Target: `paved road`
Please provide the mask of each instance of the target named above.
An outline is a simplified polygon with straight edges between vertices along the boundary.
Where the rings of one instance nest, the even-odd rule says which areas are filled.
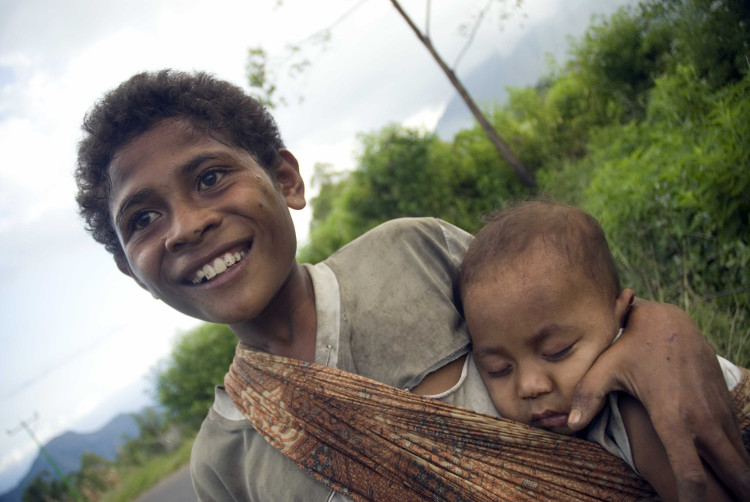
[[[171,474],[147,492],[139,497],[135,502],[193,502],[197,501],[197,497],[193,489],[188,465]]]

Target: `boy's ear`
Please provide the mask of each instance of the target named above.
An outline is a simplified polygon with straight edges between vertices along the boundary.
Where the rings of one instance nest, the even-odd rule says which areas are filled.
[[[276,173],[276,179],[281,193],[284,197],[288,207],[299,210],[305,207],[306,203],[304,192],[304,182],[300,174],[298,161],[291,152],[285,149],[280,149],[279,154],[281,161]]]
[[[136,276],[133,273],[125,256],[123,255],[115,255],[114,259],[119,270],[124,274],[130,277],[141,287],[145,290],[152,294],[155,299],[159,299],[153,293],[146,288],[144,284],[140,282]]]
[[[632,289],[626,288],[620,294],[616,300],[615,307],[615,318],[619,327],[624,327],[626,318],[634,299],[634,293]]]

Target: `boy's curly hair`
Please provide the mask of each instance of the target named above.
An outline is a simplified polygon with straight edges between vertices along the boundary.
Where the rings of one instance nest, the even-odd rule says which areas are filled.
[[[278,165],[278,150],[284,147],[278,128],[272,116],[258,101],[248,95],[239,87],[203,72],[187,73],[167,69],[156,72],[146,72],[135,75],[105,95],[85,116],[82,126],[85,135],[78,145],[78,159],[75,177],[78,189],[76,199],[87,230],[116,257],[124,254],[113,225],[109,205],[110,187],[109,166],[117,152],[133,139],[167,118],[186,119],[196,130],[208,134],[217,133],[234,146],[248,151],[259,164],[270,172]]]

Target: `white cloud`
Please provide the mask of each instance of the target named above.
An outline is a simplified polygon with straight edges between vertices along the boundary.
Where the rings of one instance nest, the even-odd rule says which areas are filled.
[[[435,105],[426,107],[418,112],[402,121],[402,125],[405,127],[429,130],[434,130],[439,120],[445,111],[446,105],[445,103],[440,103]]]

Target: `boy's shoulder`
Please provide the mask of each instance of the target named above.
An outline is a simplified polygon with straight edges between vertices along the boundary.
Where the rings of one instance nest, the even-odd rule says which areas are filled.
[[[326,262],[346,262],[351,259],[360,261],[369,259],[390,261],[402,258],[404,254],[437,255],[447,256],[454,262],[459,263],[472,236],[463,230],[438,218],[428,217],[405,217],[387,221],[375,227],[344,246],[332,255]]]
[[[458,268],[470,238],[466,232],[435,218],[402,218],[382,224],[346,245],[322,263],[335,275],[340,318],[339,367],[400,388],[412,388],[429,372],[445,364],[465,351],[469,340],[455,302]]]

